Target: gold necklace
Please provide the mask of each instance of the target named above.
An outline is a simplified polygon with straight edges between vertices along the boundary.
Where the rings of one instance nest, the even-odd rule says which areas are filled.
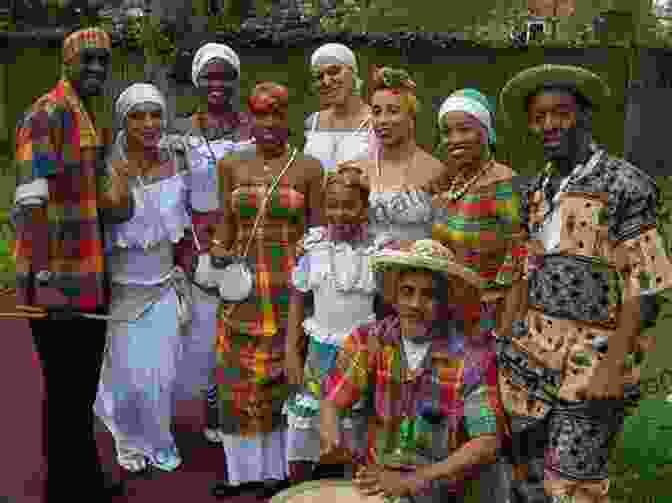
[[[444,198],[452,202],[461,198],[479,178],[483,176],[489,168],[494,164],[492,160],[484,164],[470,180],[464,184],[460,190],[455,190],[458,181],[461,181],[464,177],[461,172],[455,177],[454,177]]]

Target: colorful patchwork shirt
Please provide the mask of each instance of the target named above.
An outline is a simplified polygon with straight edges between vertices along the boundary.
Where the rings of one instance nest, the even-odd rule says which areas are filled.
[[[343,410],[361,399],[367,400],[371,407],[376,427],[370,428],[368,446],[369,462],[376,461],[387,466],[411,468],[444,460],[453,452],[470,439],[487,434],[497,434],[504,431],[503,410],[498,394],[496,360],[493,344],[475,342],[479,338],[465,338],[455,327],[447,327],[432,338],[427,351],[418,367],[414,370],[400,335],[398,315],[391,315],[382,320],[360,327],[347,337],[334,368],[327,377],[324,386],[325,399],[330,400]],[[453,484],[455,492],[460,491],[459,485]]]
[[[609,337],[617,330],[622,305],[630,299],[648,300],[672,287],[672,266],[667,254],[669,248],[664,230],[659,224],[663,209],[656,184],[652,179],[626,161],[612,156],[594,146],[591,158],[586,164],[578,167],[563,183],[555,195],[544,191],[545,176],[537,176],[521,188],[521,217],[523,226],[530,238],[527,242],[528,257],[517,262],[516,274],[527,280],[527,295],[523,298],[511,338],[499,338],[500,380],[503,401],[508,413],[533,420],[545,417],[555,399],[576,400],[607,350]],[[640,374],[645,354],[651,341],[641,332],[625,362],[626,405],[635,405],[638,399]]]
[[[133,213],[132,197],[122,208],[116,208],[107,203],[107,195],[111,185],[105,161],[105,145],[109,143],[109,136],[95,130],[93,115],[88,113],[68,80],[60,80],[54,89],[37,100],[17,127],[16,138],[15,168],[17,175],[17,186],[12,217],[16,230],[15,254],[17,271],[17,304],[54,308],[69,307],[77,311],[91,312],[105,307],[108,302],[101,223],[119,223],[129,220]]]

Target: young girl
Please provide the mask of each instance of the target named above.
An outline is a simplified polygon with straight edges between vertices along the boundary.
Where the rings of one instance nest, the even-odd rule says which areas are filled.
[[[290,306],[286,358],[287,371],[290,383],[298,387],[298,392],[287,401],[285,407],[288,423],[287,453],[291,483],[297,483],[309,480],[320,458],[319,405],[322,381],[333,365],[346,335],[359,326],[375,320],[373,305],[376,282],[369,266],[369,256],[389,240],[382,236],[374,241],[367,232],[369,186],[358,177],[353,182],[347,173],[327,175],[324,191],[324,212],[328,226],[311,228],[304,238],[305,255],[301,258],[292,275],[293,296]],[[344,413],[342,426],[351,432],[345,440],[353,449],[366,445],[365,438],[355,438],[363,435],[365,428],[353,427],[353,418]],[[314,315],[304,320],[304,294],[310,292],[314,294]]]

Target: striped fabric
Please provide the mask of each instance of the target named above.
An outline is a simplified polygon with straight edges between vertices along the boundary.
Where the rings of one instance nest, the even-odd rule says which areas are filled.
[[[443,460],[470,439],[486,434],[498,434],[505,427],[504,414],[497,389],[497,372],[494,350],[473,350],[462,335],[455,333],[435,337],[431,343],[429,356],[415,373],[411,372],[406,362],[399,330],[399,318],[394,315],[355,330],[347,339],[334,368],[324,383],[325,398],[332,401],[340,408],[347,408],[364,397],[372,399],[374,420],[380,427],[369,430],[369,462],[376,460],[383,464],[399,464],[411,467]],[[410,426],[404,426],[404,419],[410,420]],[[371,343],[372,337],[376,339],[375,350]]]
[[[94,119],[84,108],[69,82],[62,78],[53,90],[36,101],[17,128],[15,163],[18,184],[17,192],[38,180],[47,180],[48,194],[43,201],[47,212],[25,211],[18,200],[12,214],[16,229],[17,294],[19,304],[52,307],[70,305],[76,310],[93,311],[109,303],[104,280],[104,259],[99,220],[114,219],[115,208],[107,208],[101,201],[111,184],[103,161],[105,144],[110,137],[102,138],[94,127]],[[126,214],[114,221],[124,221],[132,215],[125,209]],[[43,271],[43,281],[37,282],[35,275]]]

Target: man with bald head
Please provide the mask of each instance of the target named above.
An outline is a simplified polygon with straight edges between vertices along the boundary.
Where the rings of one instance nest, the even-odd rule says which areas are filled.
[[[110,136],[97,129],[90,105],[90,98],[101,94],[110,68],[111,46],[109,35],[100,29],[90,28],[73,33],[64,40],[62,76],[55,87],[31,106],[17,127],[15,159],[17,182],[12,218],[16,231],[15,253],[17,265],[17,310],[45,313],[44,319],[31,319],[31,327],[35,347],[41,361],[44,378],[43,439],[48,471],[45,483],[46,501],[54,503],[76,495],[95,502],[107,502],[119,488],[106,483],[97,453],[92,406],[95,399],[105,344],[106,324],[105,315],[109,301],[103,246],[104,225],[126,221],[132,217],[133,206],[126,172],[109,172],[104,162],[106,144]]]

